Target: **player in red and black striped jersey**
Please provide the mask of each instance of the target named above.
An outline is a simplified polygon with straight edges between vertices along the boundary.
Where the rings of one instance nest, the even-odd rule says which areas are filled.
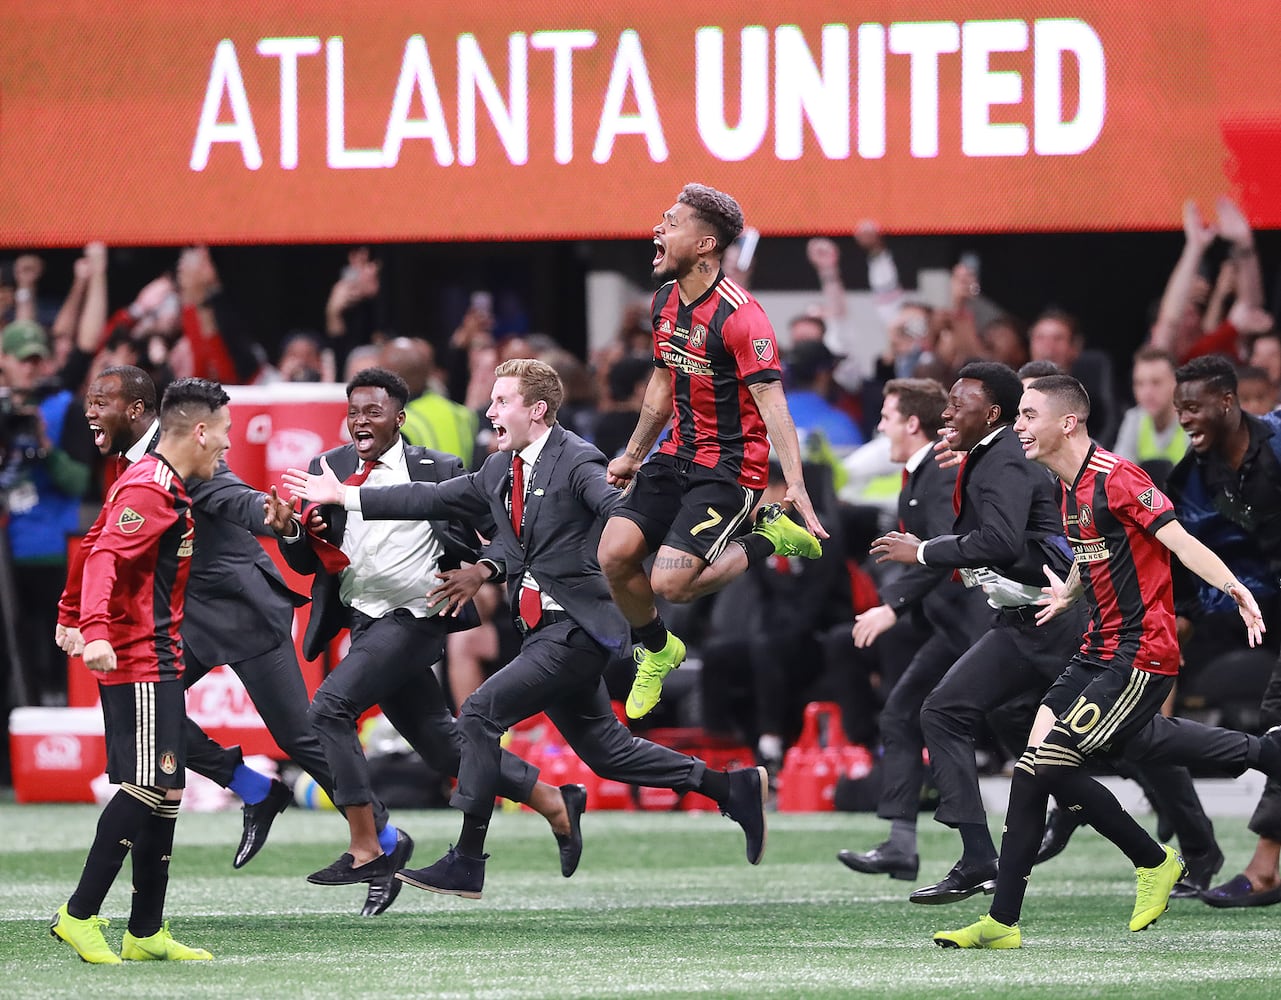
[[[663,678],[684,659],[685,645],[668,631],[655,606],[654,593],[676,602],[689,602],[721,588],[752,565],[776,553],[816,558],[827,535],[814,510],[803,481],[798,437],[783,393],[775,334],[759,303],[721,270],[722,255],[743,230],[743,215],[733,197],[703,185],[689,184],[654,229],[654,278],[667,281],[655,296],[651,312],[655,369],[645,393],[640,419],[623,454],[609,462],[607,479],[628,490],[603,531],[598,555],[614,597],[638,640],[636,679],[625,708],[630,718],[645,716],[659,701]],[[785,498],[804,521],[805,529],[789,520],[779,504],[763,508],[751,532],[740,533],[766,487],[771,443],[788,485]],[[665,427],[669,430],[653,459],[645,460]],[[657,552],[652,571],[647,574],[642,561]]]
[[[184,479],[211,479],[229,443],[229,398],[218,384],[199,379],[182,379],[169,386],[160,409],[161,437],[154,451],[135,464],[114,484],[106,506],[103,527],[85,561],[80,622],[85,666],[99,674],[107,750],[107,774],[121,788],[104,808],[78,886],[52,919],[51,934],[69,943],[86,962],[112,965],[123,960],[208,960],[209,952],[175,942],[162,918],[176,818],[184,784],[182,649],[180,635],[187,579],[194,543],[194,524]],[[117,955],[104,940],[99,910],[128,853],[133,857],[133,903],[121,953]]]
[[[1165,911],[1171,891],[1186,869],[1175,850],[1158,844],[1083,767],[1092,754],[1182,763],[1198,758],[1236,774],[1251,766],[1270,773],[1281,769],[1281,748],[1271,735],[1260,738],[1158,716],[1179,668],[1169,558],[1172,552],[1187,569],[1231,596],[1239,608],[1252,646],[1261,640],[1264,624],[1255,599],[1216,554],[1194,539],[1174,517],[1171,504],[1134,463],[1097,448],[1088,437],[1089,398],[1079,381],[1064,374],[1035,379],[1024,392],[1015,428],[1026,456],[1048,467],[1063,484],[1062,513],[1075,560],[1066,581],[1059,581],[1047,567],[1049,600],[1036,619],[1045,624],[1084,595],[1091,611],[1083,645],[1042,700],[1026,748],[1013,774],[993,907],[979,922],[957,931],[936,933],[934,942],[946,947],[1012,948],[1021,946],[1020,916],[1027,880],[1043,833],[1046,804],[1050,795],[1118,846],[1136,866],[1136,900],[1128,927],[1142,931]]]

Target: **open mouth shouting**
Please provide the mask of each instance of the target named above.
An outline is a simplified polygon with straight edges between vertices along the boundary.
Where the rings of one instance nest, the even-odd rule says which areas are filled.
[[[354,431],[352,435],[352,439],[358,455],[363,459],[368,459],[376,457],[374,453],[377,447],[374,433],[367,429],[362,428]]]
[[[656,269],[661,266],[666,254],[666,250],[665,246],[659,237],[655,237],[653,241],[656,249],[655,255],[652,261],[652,266]]]

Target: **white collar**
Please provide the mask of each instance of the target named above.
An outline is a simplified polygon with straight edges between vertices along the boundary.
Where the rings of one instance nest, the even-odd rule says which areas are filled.
[[[538,459],[546,443],[552,427],[550,425],[545,432],[522,449],[518,453],[526,467],[532,467]]]
[[[392,469],[401,468],[407,468],[403,439],[398,433],[391,445],[381,456],[374,460],[374,466],[380,463],[386,468]],[[358,472],[361,462],[358,458]]]
[[[139,461],[148,451],[151,443],[159,427],[159,418],[153,420],[144,435],[137,440],[124,454],[126,461],[132,465]]]
[[[998,434],[1008,426],[1003,424],[979,441],[970,451],[972,453],[974,449],[982,445],[986,445],[992,442]]]
[[[932,450],[934,446],[933,441],[925,445],[912,455],[905,464],[905,469],[909,474],[914,473],[925,460]]]

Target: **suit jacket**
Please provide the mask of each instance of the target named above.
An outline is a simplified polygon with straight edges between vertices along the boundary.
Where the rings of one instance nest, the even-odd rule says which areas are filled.
[[[962,502],[950,534],[932,539],[924,547],[927,565],[954,568],[988,567],[1017,582],[1038,587],[1047,583],[1041,566],[1048,565],[1061,577],[1071,568],[1072,556],[1065,537],[1055,481],[1045,468],[1027,459],[1011,426],[1006,425],[989,443],[977,445],[969,454],[961,474]]]
[[[309,601],[289,588],[256,536],[275,535],[264,525],[263,494],[246,484],[222,463],[212,479],[192,482],[188,487],[195,523],[195,540],[187,592],[186,610],[181,632],[185,646],[205,665],[239,662],[291,641],[294,609]]]
[[[280,548],[288,564],[298,572],[313,575],[312,596],[313,607],[304,638],[304,656],[314,660],[338,633],[350,624],[350,608],[341,602],[339,594],[339,576],[327,572],[305,539],[291,543],[280,541]],[[459,476],[464,469],[458,456],[405,443],[404,449],[411,485],[440,483]],[[475,531],[449,519],[446,514],[431,518],[431,528],[444,547],[441,568],[457,568],[462,561],[473,562],[480,558],[480,547]],[[354,445],[344,445],[326,452],[311,462],[309,472],[319,473],[322,456],[340,480],[355,474],[359,462]],[[341,546],[348,514],[341,505],[325,505],[320,510],[327,525],[323,537],[336,546]],[[469,602],[462,615],[441,619],[444,631],[459,631],[474,627],[480,622],[474,608]],[[393,519],[422,519],[416,515],[404,515]]]
[[[881,587],[881,600],[899,614],[919,608],[928,622],[936,629],[973,634],[987,623],[991,610],[986,604],[981,591],[965,588],[948,569],[916,564],[905,567],[904,571]],[[953,496],[957,472],[955,468],[942,469],[931,451],[909,476],[899,495],[898,504],[899,519],[904,530],[924,540],[950,534],[956,518],[953,506]]]
[[[533,468],[526,470],[527,490],[524,509],[524,538],[518,538],[511,524],[507,504],[512,453],[500,452],[489,456],[477,472],[437,484],[415,483],[376,488],[361,487],[361,510],[365,518],[459,517],[494,543],[488,556],[504,566],[514,616],[521,578],[529,570],[545,592],[570,614],[574,621],[610,652],[623,656],[630,647],[630,627],[612,599],[596,555],[600,524],[621,500],[621,493],[605,481],[605,458],[598,449],[556,423]]]

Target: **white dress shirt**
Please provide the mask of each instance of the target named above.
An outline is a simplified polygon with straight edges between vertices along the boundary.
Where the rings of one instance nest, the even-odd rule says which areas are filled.
[[[340,575],[339,592],[342,602],[372,618],[380,618],[397,608],[406,608],[419,618],[438,613],[444,605],[442,600],[429,608],[425,595],[441,583],[437,572],[445,550],[428,520],[365,520],[358,509],[349,510],[341,547],[351,564]],[[386,486],[410,482],[403,441],[398,437],[393,444],[376,462],[365,483],[371,487]]]

